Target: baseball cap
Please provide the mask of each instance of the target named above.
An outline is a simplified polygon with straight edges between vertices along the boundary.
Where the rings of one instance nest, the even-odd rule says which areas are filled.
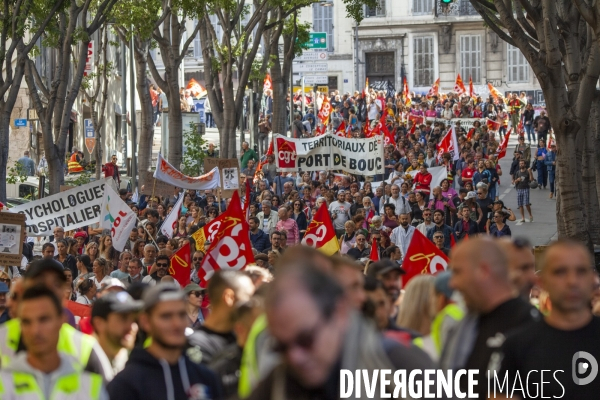
[[[345,194],[345,190],[344,189],[340,189],[338,192],[338,196],[340,194]]]
[[[96,300],[92,307],[92,312],[91,314],[92,318],[97,316],[106,319],[110,313],[127,313],[139,311],[143,308],[143,302],[138,300],[134,300],[129,293],[122,291],[124,292],[108,293]]]
[[[8,293],[9,291],[8,285],[6,283],[2,282],[0,282],[0,293]]]
[[[477,197],[476,192],[472,191],[467,194],[466,199],[478,198]]]
[[[58,277],[61,282],[66,282],[66,278],[64,272],[64,268],[62,264],[57,261],[53,259],[43,259],[32,262],[25,275],[25,279],[35,279],[46,273],[53,273]]]
[[[195,291],[204,291],[205,289],[200,287],[198,284],[194,283],[189,283],[191,284],[186,285],[183,290],[184,294],[187,295],[192,292]]]
[[[447,298],[451,298],[454,291],[450,286],[449,283],[452,273],[449,271],[443,271],[435,276],[434,287],[436,292],[442,294]]]
[[[115,278],[111,278],[101,285],[101,289],[102,291],[111,289],[116,287],[124,289],[122,290],[124,291],[126,289],[124,284],[119,279]]]
[[[148,310],[156,305],[161,302],[179,300],[183,300],[185,295],[183,290],[181,290],[179,285],[175,283],[170,283],[166,282],[164,283],[160,283],[155,286],[150,288],[146,290],[142,296],[144,304],[143,310]]]
[[[398,264],[393,261],[386,259],[387,260],[382,260],[374,263],[370,265],[367,271],[367,276],[377,279],[378,275],[382,275],[395,270],[401,274],[405,274],[407,272],[401,268]]]

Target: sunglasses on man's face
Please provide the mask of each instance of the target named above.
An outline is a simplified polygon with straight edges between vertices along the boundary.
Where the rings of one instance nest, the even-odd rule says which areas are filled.
[[[157,267],[162,268],[167,268],[168,266],[168,264],[166,263],[157,263],[157,265],[156,263]]]
[[[193,257],[192,260],[195,261],[202,261],[203,259],[203,257]]]
[[[201,297],[202,296],[202,292],[200,291],[192,291],[191,290],[190,295],[193,295],[197,297]]]

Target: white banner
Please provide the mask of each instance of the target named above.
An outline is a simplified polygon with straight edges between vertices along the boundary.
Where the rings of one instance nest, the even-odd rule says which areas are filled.
[[[176,203],[171,211],[167,216],[164,221],[161,227],[161,233],[168,238],[172,238],[174,232],[177,227],[181,209],[185,195],[185,193],[181,192]]]
[[[31,202],[20,205],[10,209],[11,212],[26,214],[27,236],[49,236],[53,234],[54,228],[58,226],[63,227],[65,231],[69,231],[98,222],[100,216],[105,187],[108,183],[106,179],[103,179],[84,185]]]
[[[118,251],[122,252],[129,238],[130,233],[136,224],[137,218],[135,214],[111,187],[107,185],[104,192],[104,197],[102,207],[102,212],[100,216],[100,226],[104,229],[110,229],[113,247]]]
[[[367,139],[350,139],[338,137],[331,132],[317,137],[304,139],[293,139],[278,134],[275,138],[275,145],[276,163],[278,170],[286,172],[323,171],[330,171],[341,170],[353,174],[369,176],[384,173],[384,157],[383,153],[384,143],[383,134]]]
[[[158,153],[157,167],[153,176],[159,180],[179,188],[197,190],[206,190],[218,188],[220,184],[219,171],[217,166],[207,173],[198,177],[191,177],[183,174],[162,158],[161,154]]]

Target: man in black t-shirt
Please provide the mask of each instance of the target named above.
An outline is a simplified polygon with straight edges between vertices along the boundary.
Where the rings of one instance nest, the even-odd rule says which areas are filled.
[[[211,312],[206,318],[204,325],[197,331],[187,338],[190,346],[198,348],[202,355],[200,363],[207,365],[217,353],[227,346],[236,343],[236,337],[233,331],[236,305],[247,302],[253,294],[255,288],[250,278],[242,272],[231,270],[226,271],[220,270],[210,278],[208,286],[208,295],[211,301]]]
[[[500,393],[509,398],[541,398],[542,389],[544,398],[580,399],[590,399],[597,398],[600,391],[600,381],[597,358],[600,354],[600,318],[593,316],[589,305],[594,291],[594,268],[593,259],[586,247],[579,243],[558,240],[548,247],[541,262],[542,267],[540,276],[542,287],[547,291],[553,311],[542,320],[523,328],[507,338],[502,348],[495,353],[489,366],[491,373],[495,372],[499,382],[507,375],[509,384],[502,391],[496,386],[496,393]],[[521,378],[522,390],[512,387],[518,373]],[[494,396],[493,385],[490,397]]]
[[[515,186],[517,193],[518,199],[518,205],[521,216],[522,217],[521,222],[525,223],[525,215],[523,207],[526,207],[529,214],[530,218],[529,222],[533,222],[533,218],[531,210],[531,204],[529,200],[530,187],[529,184],[533,180],[533,176],[531,168],[527,168],[526,161],[520,159],[519,164],[519,170],[515,173],[514,178]]]
[[[450,369],[455,371],[459,369],[477,370],[475,391],[480,398],[487,399],[487,388],[486,381],[487,369],[492,353],[498,350],[503,343],[508,332],[531,322],[540,315],[530,304],[515,295],[509,278],[507,266],[507,256],[498,243],[488,238],[475,238],[460,243],[452,250],[451,259],[452,276],[450,286],[461,293],[469,312],[454,329],[449,331],[442,352],[440,367],[445,370]],[[463,379],[460,386],[463,391],[467,390],[467,380]]]

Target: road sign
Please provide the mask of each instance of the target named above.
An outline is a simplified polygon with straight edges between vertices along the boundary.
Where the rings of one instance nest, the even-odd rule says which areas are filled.
[[[308,43],[306,44],[309,49],[326,49],[327,47],[327,33],[325,32],[310,32],[310,38]]]
[[[313,76],[307,76],[304,78],[305,82],[305,85],[311,85],[328,84],[328,76],[324,75],[315,75]]]
[[[91,119],[84,119],[84,130],[85,144],[87,149],[90,154],[92,154],[96,144],[95,133],[92,121]]]
[[[328,60],[328,53],[325,51],[304,51],[302,55],[298,57],[295,58],[294,61],[324,61]]]
[[[324,62],[322,63],[310,63],[294,65],[293,67],[293,71],[296,72],[327,72],[328,70],[328,64]]]
[[[27,119],[15,119],[15,127],[27,127]]]

